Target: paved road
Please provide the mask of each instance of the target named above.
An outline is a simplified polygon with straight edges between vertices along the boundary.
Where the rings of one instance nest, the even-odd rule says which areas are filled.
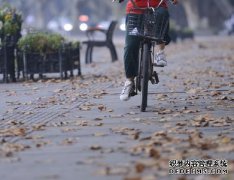
[[[0,84],[1,103],[0,108],[0,138],[1,142],[0,149],[0,179],[9,180],[21,179],[28,180],[71,180],[75,179],[84,180],[143,180],[192,179],[196,180],[219,179],[234,179],[234,115],[233,111],[234,85],[234,53],[233,37],[205,37],[190,41],[186,41],[170,45],[167,50],[168,58],[168,67],[157,69],[160,77],[160,84],[150,86],[149,106],[144,114],[139,111],[140,95],[132,98],[129,102],[119,102],[119,93],[124,80],[123,65],[121,56],[123,52],[123,39],[116,39],[116,43],[120,61],[114,63],[110,63],[110,56],[106,50],[102,48],[94,50],[94,63],[90,65],[82,64],[83,76],[71,80],[61,81],[57,78],[36,82],[28,82],[12,84]],[[216,159],[227,160],[228,175],[219,175],[215,176],[201,175],[184,176],[178,175],[169,175],[169,160],[187,160],[218,160]],[[82,48],[83,55],[86,48]]]

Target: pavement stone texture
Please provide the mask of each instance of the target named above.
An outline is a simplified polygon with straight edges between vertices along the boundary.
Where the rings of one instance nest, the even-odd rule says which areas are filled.
[[[128,102],[120,102],[119,97],[124,80],[123,62],[122,58],[124,45],[123,38],[115,39],[119,57],[119,61],[112,63],[108,50],[104,48],[95,48],[93,56],[93,63],[89,65],[82,63],[82,70],[83,76],[67,80],[60,80],[58,75],[34,82],[30,81],[6,84],[0,83],[0,173],[1,180],[135,180],[228,180],[234,179],[234,43],[234,37],[202,37],[172,44],[167,48],[168,67],[157,69],[160,81],[159,85],[150,85],[147,111],[143,113],[139,110],[140,100],[140,95],[133,97]],[[170,160],[214,160],[225,160],[227,165],[218,168],[228,169],[228,174],[222,175],[207,175],[203,174],[191,175],[179,175],[169,174],[169,164]],[[81,52],[84,61],[85,46]]]

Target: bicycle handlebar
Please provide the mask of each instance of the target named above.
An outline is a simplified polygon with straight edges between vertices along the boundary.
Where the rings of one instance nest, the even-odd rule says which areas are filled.
[[[147,2],[147,7],[143,8],[142,7],[138,7],[134,1],[132,0],[130,0],[133,5],[135,9],[140,10],[153,9],[156,7],[151,7],[149,1],[149,0]],[[160,7],[160,5],[166,0],[160,0],[160,1],[157,7],[156,8]]]
[[[147,9],[147,8],[151,8],[149,4],[149,0],[148,0],[147,5],[147,7],[145,8],[141,8],[137,6],[135,2],[132,0],[130,0],[134,7],[135,8],[141,10]],[[160,0],[160,1],[157,7],[158,8],[165,0]],[[118,1],[120,3],[124,1],[125,0],[112,0],[112,2]],[[172,4],[176,4],[178,2],[174,3],[173,0],[169,0]]]

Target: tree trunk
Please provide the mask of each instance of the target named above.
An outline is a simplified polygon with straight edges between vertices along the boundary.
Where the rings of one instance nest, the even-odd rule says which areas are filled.
[[[183,6],[184,6],[187,17],[188,24],[191,29],[195,30],[199,29],[200,25],[200,20],[198,6],[194,0],[190,1],[186,0],[185,1],[181,1],[183,2]]]

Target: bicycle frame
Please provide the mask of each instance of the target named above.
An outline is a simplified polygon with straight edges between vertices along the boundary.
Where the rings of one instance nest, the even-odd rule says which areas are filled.
[[[143,14],[137,14],[129,13],[127,25],[127,30],[129,35],[133,35],[141,37],[140,48],[139,62],[138,69],[138,75],[135,80],[136,82],[135,91],[130,94],[132,96],[136,95],[140,91],[142,96],[141,107],[142,112],[146,110],[147,104],[148,89],[148,85],[149,79],[153,85],[159,83],[158,73],[154,69],[153,59],[154,55],[154,47],[156,42],[162,43],[164,38],[165,32],[165,27],[168,25],[163,23],[168,23],[168,19],[166,18],[162,21],[159,19],[163,16],[157,10],[165,0],[161,0],[157,7],[150,7],[150,0],[147,1],[147,7],[143,8],[137,7],[136,3],[132,0],[130,0],[133,5],[133,10],[139,10],[143,11]],[[150,30],[151,27],[151,32]],[[159,34],[158,32],[159,29]]]
[[[153,85],[159,83],[159,80],[157,72],[154,69],[153,63],[154,51],[155,42],[157,41],[157,38],[153,38],[155,37],[149,35],[150,33],[150,26],[155,23],[151,19],[146,18],[146,21],[144,18],[143,27],[143,32],[142,34],[138,34],[138,36],[142,38],[140,44],[140,52],[138,70],[138,76],[137,76],[135,81],[136,81],[135,93],[132,95],[136,95],[140,90],[142,99],[141,104],[141,111],[143,112],[145,111],[147,106],[148,90],[148,85],[149,79]],[[153,13],[153,17],[154,15],[155,8],[151,7],[150,6],[149,0],[147,4],[147,8],[138,8],[134,2],[133,0],[131,0],[131,1],[136,9],[143,10],[144,12],[143,18],[148,17]],[[159,5],[157,6],[159,7],[164,0],[161,0]],[[132,30],[134,31],[136,29],[135,28]],[[133,28],[134,24],[133,22]]]
[[[139,90],[140,93],[141,91],[142,98],[141,107],[140,107],[142,112],[144,112],[145,111],[147,106],[148,90],[148,83],[150,80],[152,84],[158,84],[159,82],[159,80],[158,75],[156,71],[154,71],[153,61],[154,53],[154,47],[155,43],[151,40],[146,38],[141,41],[140,48],[140,54],[138,62],[138,75],[135,80],[136,84],[135,90],[135,94],[133,95],[137,95]]]

